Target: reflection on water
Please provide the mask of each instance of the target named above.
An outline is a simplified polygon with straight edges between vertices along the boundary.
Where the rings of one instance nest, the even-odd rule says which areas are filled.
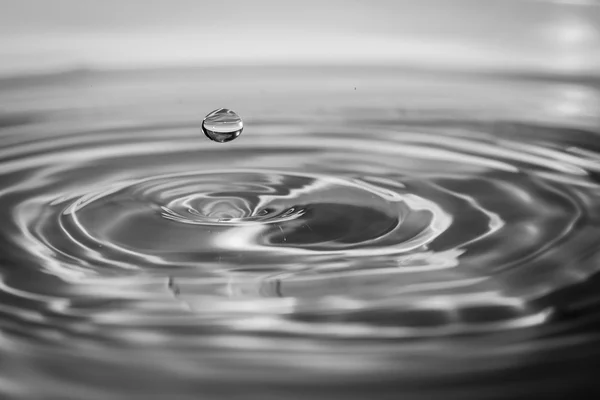
[[[512,78],[419,76],[385,69],[257,69],[79,73],[1,81],[0,158],[1,190],[0,395],[16,399],[193,398],[345,398],[521,398],[524,393],[570,393],[596,385],[586,374],[600,360],[596,344],[600,221],[600,167],[598,90],[591,84]],[[216,146],[200,136],[202,120],[197,111],[217,104],[230,104],[248,116],[247,134],[234,142]]]

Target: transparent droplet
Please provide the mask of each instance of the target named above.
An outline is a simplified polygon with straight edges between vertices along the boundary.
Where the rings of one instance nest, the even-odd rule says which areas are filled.
[[[243,121],[234,111],[224,108],[220,108],[213,111],[204,118],[202,125],[202,129],[206,136],[210,139],[217,142],[222,143],[231,141],[237,138],[243,131]]]

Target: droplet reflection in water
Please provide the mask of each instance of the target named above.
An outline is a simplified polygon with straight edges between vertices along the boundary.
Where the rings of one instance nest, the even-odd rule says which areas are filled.
[[[208,138],[216,142],[223,143],[231,141],[239,137],[243,130],[243,121],[234,111],[224,108],[220,108],[213,111],[206,116],[203,121],[202,126],[203,131]]]

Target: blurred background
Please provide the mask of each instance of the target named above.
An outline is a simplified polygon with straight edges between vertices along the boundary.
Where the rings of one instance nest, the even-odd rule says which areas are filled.
[[[6,75],[78,68],[124,68],[242,64],[347,64],[401,65],[407,67],[514,71],[559,74],[598,74],[600,70],[600,3],[595,0],[426,0],[420,1],[398,0],[297,1],[257,0],[253,1],[137,0],[107,1],[85,0],[0,0],[0,73]]]

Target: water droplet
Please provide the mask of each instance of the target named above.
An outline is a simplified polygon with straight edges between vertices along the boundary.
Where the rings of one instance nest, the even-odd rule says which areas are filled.
[[[204,118],[202,125],[202,129],[206,136],[210,139],[217,142],[222,143],[231,141],[237,138],[243,131],[243,120],[234,111],[224,108],[220,108],[213,111]]]

